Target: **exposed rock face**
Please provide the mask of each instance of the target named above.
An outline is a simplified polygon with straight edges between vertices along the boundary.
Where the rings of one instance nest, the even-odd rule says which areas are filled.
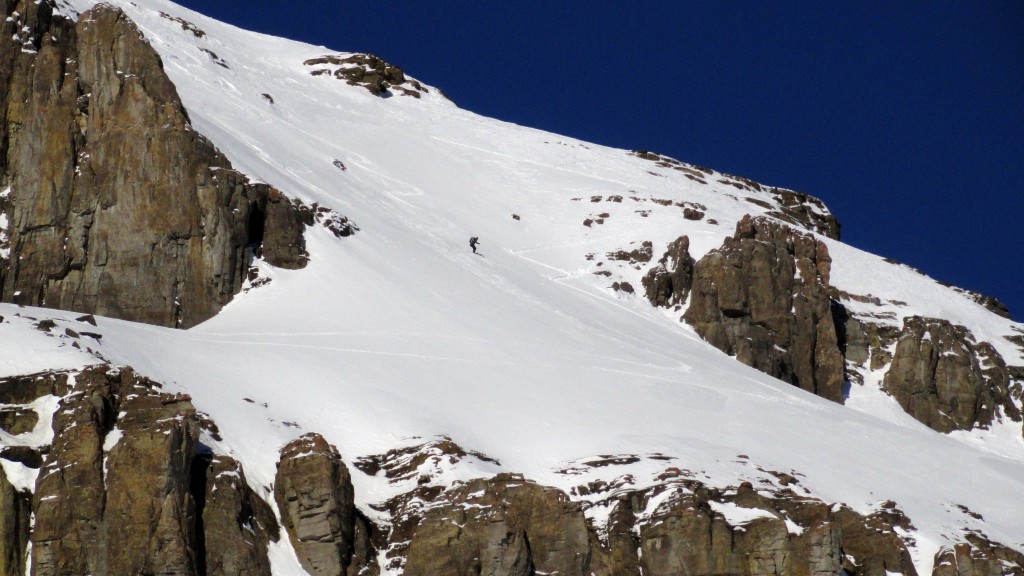
[[[0,378],[0,404],[28,404],[43,396],[51,394],[64,397],[68,391],[68,377],[67,373],[42,372],[33,374]]]
[[[335,576],[344,573],[350,563],[355,535],[355,517],[354,494],[349,473],[337,450],[318,434],[307,434],[282,448],[275,484],[274,494],[282,517],[282,521],[304,569],[314,576]]]
[[[845,571],[854,576],[885,576],[892,573],[896,573],[913,576],[917,574],[908,550],[895,531],[896,526],[908,531],[913,528],[908,519],[891,503],[886,503],[883,509],[865,517],[844,506],[835,513],[835,519],[842,533],[842,547],[845,555],[843,565]]]
[[[188,397],[159,392],[160,386],[124,368],[117,372],[104,365],[82,371],[60,402],[53,421],[54,438],[37,481],[31,503],[36,518],[31,534],[33,576],[88,574],[111,576],[123,574],[158,574],[171,576],[270,575],[267,544],[278,537],[278,527],[270,507],[249,488],[240,464],[225,456],[197,455],[202,418],[192,406]],[[24,555],[26,541],[7,537],[0,545],[17,545]],[[4,509],[0,509],[0,525],[4,525]],[[45,381],[40,377],[26,382]]]
[[[840,533],[825,503],[791,496],[790,500],[770,499],[759,495],[748,485],[744,485],[731,497],[699,487],[694,491],[684,491],[666,501],[655,510],[646,525],[640,528],[641,551],[640,562],[644,574],[663,576],[684,573],[698,575],[727,574],[760,575],[831,575],[839,573],[842,557]],[[732,526],[723,514],[734,508],[744,509],[745,522]],[[795,533],[790,531],[785,521],[787,517],[801,528]]]
[[[932,576],[1024,576],[1024,554],[999,544],[993,543],[983,536],[973,533],[967,533],[965,542],[950,546],[945,546],[936,554]]]
[[[429,511],[420,523],[410,544],[404,573],[409,576],[459,576],[471,574],[526,576],[538,573],[584,576],[590,563],[590,538],[582,510],[561,491],[526,482],[519,476],[500,475],[488,480],[476,480],[447,494],[442,505]]]
[[[16,435],[31,431],[38,422],[38,415],[35,411],[24,408],[5,408],[0,411],[0,428],[9,434]]]
[[[0,467],[0,576],[23,576],[25,572],[26,551],[29,538],[31,507],[31,494],[20,492],[14,488],[7,479],[4,470]]]
[[[977,426],[986,427],[992,423],[1000,406],[1010,418],[1020,421],[1022,417],[1009,396],[1009,376],[1005,362],[989,343],[976,343],[972,335],[966,328],[952,324],[945,320],[915,316],[906,319],[895,350],[891,365],[883,381],[883,388],[898,401],[905,411],[926,425],[938,431],[969,430]]]
[[[279,528],[273,513],[269,506],[253,492],[247,483],[241,465],[229,456],[215,455],[208,458],[197,459],[198,466],[205,467],[205,486],[201,486],[203,496],[198,499],[201,516],[201,554],[203,573],[209,576],[230,576],[237,575],[270,576],[271,572],[267,552],[269,542],[279,539]],[[204,478],[201,474],[193,478]]]
[[[10,42],[0,43],[0,84],[6,86],[0,104],[0,188],[11,187],[8,211],[11,258],[0,272],[0,297],[6,301],[94,313],[167,326],[190,327],[212,316],[240,289],[248,267],[248,248],[268,237],[267,262],[297,269],[306,263],[302,229],[313,222],[268,185],[248,183],[208,141],[191,128],[188,116],[158,56],[134,24],[119,10],[103,3],[85,13],[77,25],[54,13],[50,2],[5,2],[5,15],[21,14],[2,25],[7,38],[26,25],[32,30],[30,51]]]
[[[689,295],[693,279],[695,262],[689,253],[689,237],[684,235],[669,245],[667,250],[660,260],[658,265],[652,268],[647,272],[642,281],[647,299],[655,306],[670,307],[683,304]]]
[[[34,505],[36,521],[32,536],[33,574],[150,574],[196,575],[195,506],[189,490],[191,469],[198,436],[198,423],[188,398],[157,393],[152,383],[129,372],[110,374],[103,366],[80,374],[74,393],[64,398],[54,418],[54,443],[36,486]]]
[[[103,443],[108,432],[112,429],[117,410],[115,399],[117,382],[108,379],[102,370],[80,373],[76,383],[77,395],[65,397],[53,418],[54,439],[47,462],[37,480],[33,508],[37,519],[32,535],[32,561],[34,574],[41,576],[49,575],[99,573],[101,552],[100,541],[104,531],[103,517],[104,493]]]
[[[746,216],[737,225],[736,233],[719,248],[707,254],[695,266],[691,303],[683,318],[709,343],[746,364],[830,400],[841,402],[844,367],[831,308],[829,277],[831,261],[825,244],[806,234],[762,217],[754,218]]]
[[[900,516],[897,511],[862,517],[847,508],[838,508],[814,499],[799,496],[787,488],[762,495],[747,482],[732,490],[715,490],[693,480],[673,480],[646,490],[618,492],[606,504],[610,509],[607,526],[597,530],[584,519],[581,507],[557,490],[534,484],[515,475],[503,474],[487,479],[479,479],[436,495],[421,490],[413,501],[429,503],[419,515],[415,504],[403,512],[414,516],[412,533],[400,529],[392,535],[392,547],[408,542],[403,574],[450,576],[485,574],[512,576],[548,573],[570,576],[709,576],[722,575],[833,576],[845,570],[857,576],[884,576],[888,573],[916,576],[906,546],[894,532],[893,525],[910,526],[904,519],[894,524],[890,515]]]

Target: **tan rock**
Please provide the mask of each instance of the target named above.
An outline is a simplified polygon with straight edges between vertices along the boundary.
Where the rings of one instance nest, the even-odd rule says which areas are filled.
[[[282,449],[276,477],[274,493],[283,524],[304,569],[314,576],[337,576],[343,574],[350,563],[355,535],[355,518],[354,493],[349,473],[337,450],[318,434],[308,434],[288,444]]]

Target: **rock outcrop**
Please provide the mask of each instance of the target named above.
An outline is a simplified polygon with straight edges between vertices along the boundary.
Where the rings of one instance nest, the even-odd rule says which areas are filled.
[[[336,449],[318,434],[306,434],[282,448],[275,484],[274,495],[282,518],[282,522],[304,569],[314,576],[334,576],[345,573],[351,562],[356,534],[356,519],[353,488],[349,472]]]
[[[833,318],[829,279],[831,260],[826,246],[812,236],[766,218],[745,216],[737,225],[736,234],[696,263],[689,307],[683,317],[710,344],[754,368],[835,402],[843,402],[844,365]]]
[[[907,547],[896,532],[897,528],[910,532],[914,527],[892,502],[885,502],[880,509],[866,516],[862,516],[845,506],[839,507],[834,516],[842,535],[842,543],[844,555],[843,570],[852,576],[886,576],[894,573],[912,576],[917,574]]]
[[[327,55],[305,61],[303,65],[313,67],[311,74],[315,76],[331,75],[353,86],[360,86],[377,96],[389,96],[392,91],[419,99],[422,93],[429,93],[429,89],[416,80],[408,79],[401,68],[395,66],[372,54],[358,53],[349,55]]]
[[[848,509],[798,495],[788,488],[763,494],[747,483],[728,490],[713,489],[693,480],[672,480],[648,489],[615,493],[609,501],[595,503],[609,508],[606,526],[597,526],[583,517],[583,507],[556,489],[540,486],[515,475],[503,474],[487,479],[478,479],[436,495],[423,492],[408,501],[420,503],[404,511],[414,515],[411,533],[399,528],[392,536],[392,543],[407,552],[401,573],[413,575],[463,576],[477,574],[516,576],[548,573],[566,576],[713,576],[730,574],[748,576],[833,576],[845,570],[855,576],[883,576],[894,574],[917,576],[906,546],[893,530],[889,512],[863,517]]]
[[[965,535],[966,541],[950,546],[943,546],[935,556],[932,576],[1024,576],[1024,554],[1002,545],[990,541],[982,535],[970,532]]]
[[[201,567],[200,573],[209,576],[229,576],[238,575],[271,576],[267,550],[270,542],[279,539],[279,528],[271,508],[248,486],[242,466],[231,457],[220,455],[197,458],[197,465],[205,469],[203,474],[193,474],[193,492],[197,495],[200,523],[199,540]],[[206,480],[197,485],[196,480]]]
[[[17,490],[8,480],[2,467],[0,470],[0,576],[24,576],[27,557],[26,551],[29,538],[31,507],[31,494]]]
[[[31,539],[34,575],[148,573],[198,575],[195,540],[195,505],[190,493],[191,469],[198,437],[198,423],[188,398],[158,393],[152,383],[127,370],[115,375],[102,367],[79,374],[73,393],[64,398],[54,418],[54,442],[36,485],[34,508],[36,520]]]
[[[269,185],[249,183],[206,138],[196,132],[160,59],[136,26],[119,10],[103,3],[85,13],[77,24],[54,12],[52,1],[21,1],[4,3],[2,36],[23,38],[21,43],[0,42],[0,158],[0,189],[10,188],[7,206],[10,257],[0,272],[0,300],[94,313],[166,326],[190,327],[214,315],[242,286],[253,250],[266,240],[265,252],[268,263],[295,269],[306,264],[303,231],[313,220]]]
[[[409,545],[404,573],[408,576],[460,576],[470,574],[489,574],[513,576],[527,576],[539,573],[584,576],[590,563],[590,539],[582,509],[562,492],[525,481],[520,476],[501,475],[488,480],[475,480],[445,495],[442,504],[430,510],[421,521]]]
[[[650,269],[645,275],[642,280],[646,296],[653,306],[666,307],[681,306],[688,298],[692,284],[695,262],[689,253],[689,237],[684,235],[668,245],[668,249],[659,261],[658,265]]]
[[[890,366],[883,380],[883,389],[895,398],[907,413],[940,433],[989,426],[999,414],[1000,407],[1011,420],[1020,421],[1022,417],[1009,395],[1009,375],[1005,362],[994,348],[986,342],[978,343],[965,327],[952,324],[946,320],[914,316],[905,319]]]
[[[54,438],[36,484],[31,506],[36,518],[31,532],[33,576],[91,574],[102,576],[125,574],[155,574],[189,576],[244,574],[269,575],[268,543],[277,538],[277,524],[269,507],[246,485],[244,472],[235,460],[222,456],[198,456],[201,420],[187,396],[162,393],[159,386],[126,368],[114,372],[104,364],[79,373],[53,416]]]

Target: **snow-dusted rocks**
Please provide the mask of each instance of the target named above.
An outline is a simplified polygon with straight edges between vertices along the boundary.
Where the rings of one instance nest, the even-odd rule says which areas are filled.
[[[977,426],[987,429],[1001,413],[1014,421],[1021,422],[1021,414],[1010,398],[1008,368],[999,353],[987,342],[978,343],[966,327],[954,325],[947,320],[914,316],[904,320],[903,330],[898,339],[890,367],[883,381],[883,388],[896,399],[907,413],[937,431],[969,430]]]
[[[154,384],[128,370],[111,373],[105,365],[78,374],[72,392],[64,398],[54,417],[54,442],[36,485],[34,502],[35,524],[32,534],[33,575],[158,573],[188,575],[197,574],[195,504],[191,491],[191,465],[197,449],[199,425],[188,398],[160,393]]]
[[[693,280],[695,262],[689,253],[689,238],[684,235],[668,245],[668,249],[655,266],[646,273],[642,281],[647,299],[655,306],[670,307],[679,307],[686,301],[689,295]]]
[[[843,402],[844,366],[832,314],[829,278],[831,261],[826,245],[812,236],[766,218],[745,216],[737,225],[735,234],[719,249],[710,252],[696,263],[690,305],[684,317],[710,344],[763,372],[835,402]]]
[[[121,545],[164,573],[305,575],[309,558],[344,576],[396,576],[434,562],[463,574],[484,562],[499,573],[581,572],[585,576],[672,574],[682,562],[742,574],[836,574],[836,565],[856,576],[931,575],[933,561],[979,572],[1012,571],[1012,548],[1023,548],[1021,427],[1005,418],[944,436],[914,421],[881,387],[905,319],[918,315],[963,326],[1005,359],[1010,403],[1019,408],[1024,369],[1024,327],[985,309],[970,295],[837,241],[839,226],[820,200],[648,153],[629,153],[488,119],[457,108],[432,87],[403,99],[396,84],[376,96],[336,71],[357,66],[371,87],[400,78],[379,61],[339,62],[352,54],[246,32],[161,0],[66,0],[54,16],[49,2],[0,2],[17,42],[0,37],[1,115],[0,207],[20,268],[4,267],[4,299],[92,309],[97,317],[0,303],[0,372],[4,377],[58,369],[72,372],[0,380],[0,463],[15,492],[35,491],[34,572],[48,575],[57,561],[73,573],[118,576],[133,566],[78,566],[106,556],[112,521],[136,527]],[[685,305],[706,307],[711,281],[717,293],[708,330],[764,340],[746,358],[820,393],[842,375],[838,350],[845,350],[851,384],[845,406],[824,400],[726,357],[678,319]],[[126,394],[127,369],[74,372],[97,362],[134,368],[164,385]],[[174,245],[175,255],[130,252],[135,247]],[[179,308],[183,330],[116,320],[110,314],[175,327]],[[158,494],[129,480],[134,476],[171,488]],[[632,292],[654,265],[646,299]],[[1000,365],[972,347],[983,373]],[[465,246],[470,234],[482,237],[482,257]],[[211,290],[201,297],[175,299],[198,284]],[[357,228],[340,214],[357,215],[364,232],[340,243]],[[237,280],[253,270],[257,277],[235,295]],[[125,503],[129,496],[149,510],[148,516]],[[329,53],[340,61],[303,65]],[[837,335],[825,325],[831,304]],[[689,536],[688,524],[711,530]]]
[[[423,517],[412,536],[404,572],[408,576],[460,576],[470,574],[499,574],[507,576],[526,576],[539,573],[583,576],[589,573],[591,543],[582,509],[557,489],[540,486],[515,475],[500,475],[491,479],[474,481],[445,494]]]

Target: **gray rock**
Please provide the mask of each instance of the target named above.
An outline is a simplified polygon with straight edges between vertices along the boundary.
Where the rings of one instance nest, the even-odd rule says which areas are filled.
[[[543,573],[567,576],[589,576],[591,538],[581,509],[562,492],[525,481],[519,476],[500,475],[493,478],[475,480],[446,494],[441,504],[431,509],[420,522],[410,542],[404,573],[408,576],[459,576],[473,574],[492,574],[496,576],[524,576]]]
[[[349,473],[337,450],[318,434],[306,434],[282,448],[275,483],[274,495],[282,518],[282,522],[304,569],[314,576],[335,576],[344,574],[350,563],[355,536],[355,518],[354,493]]]
[[[978,533],[968,532],[965,536],[966,542],[943,546],[936,554],[932,576],[1024,576],[1024,554],[1001,544],[992,542],[986,537]]]
[[[96,367],[77,375],[74,392],[63,398],[54,418],[54,442],[36,484],[34,501],[35,525],[32,534],[33,574],[38,576],[76,574],[159,574],[189,576],[198,575],[195,536],[195,505],[190,491],[191,465],[197,444],[198,426],[195,412],[187,397],[158,393],[156,385],[126,369],[109,373],[106,367]],[[110,434],[120,434],[115,444],[105,453],[104,446]]]

